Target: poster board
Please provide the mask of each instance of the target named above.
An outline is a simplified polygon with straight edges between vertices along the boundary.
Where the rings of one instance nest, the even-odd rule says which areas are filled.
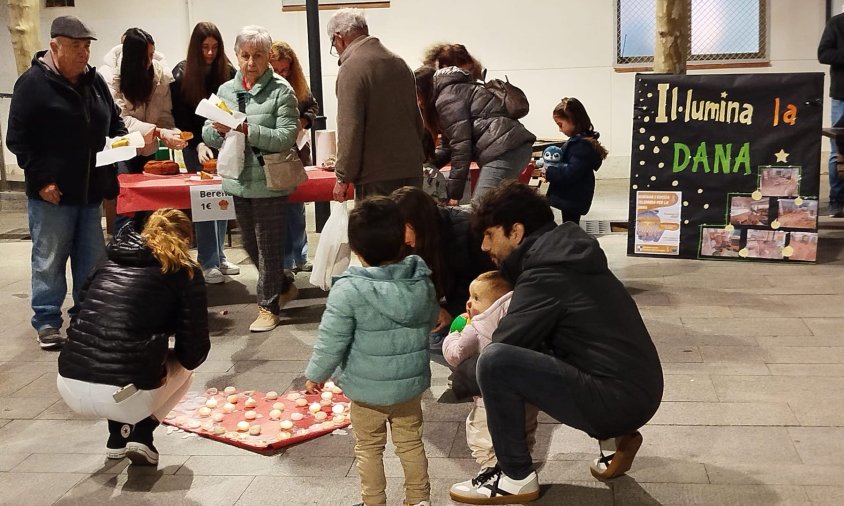
[[[816,258],[823,89],[824,73],[797,73],[789,74],[766,74],[682,75],[638,74],[636,78],[631,162],[628,255],[719,260],[813,262]]]

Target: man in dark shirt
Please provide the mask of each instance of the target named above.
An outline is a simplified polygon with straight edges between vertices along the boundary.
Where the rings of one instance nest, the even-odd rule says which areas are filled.
[[[844,118],[844,14],[838,14],[830,19],[822,35],[818,48],[818,59],[820,63],[830,65],[830,83],[829,94],[831,98],[831,126],[844,126],[840,124]],[[831,148],[828,169],[830,185],[829,208],[829,216],[840,218],[844,217],[844,178],[838,177],[836,160],[838,152],[837,141],[832,140],[830,144]]]

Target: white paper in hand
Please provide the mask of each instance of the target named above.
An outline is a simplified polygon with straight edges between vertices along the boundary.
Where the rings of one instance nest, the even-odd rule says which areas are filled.
[[[142,134],[136,131],[124,136],[113,138],[106,138],[106,142],[104,150],[97,153],[96,158],[96,166],[103,166],[130,159],[137,155],[137,149],[144,147],[145,143]],[[112,144],[122,139],[128,140],[128,146],[123,146],[112,149]]]
[[[202,99],[196,107],[195,114],[215,122],[223,124],[232,129],[236,129],[246,118],[246,114],[237,111],[227,112],[218,107],[217,104],[223,101],[213,93],[208,99]]]

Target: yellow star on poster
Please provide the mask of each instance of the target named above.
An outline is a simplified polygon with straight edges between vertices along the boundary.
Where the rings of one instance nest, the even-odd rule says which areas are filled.
[[[777,163],[787,163],[788,159],[789,153],[785,152],[784,149],[781,148],[779,152],[775,153],[775,155]]]
[[[728,95],[726,91],[722,91],[721,94],[721,98],[726,98]]]

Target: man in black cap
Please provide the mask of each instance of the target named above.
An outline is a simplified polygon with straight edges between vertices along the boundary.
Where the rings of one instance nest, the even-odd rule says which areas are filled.
[[[10,108],[7,143],[25,174],[30,234],[32,238],[32,290],[31,303],[34,313],[31,322],[37,333],[38,342],[43,349],[58,348],[63,344],[61,307],[67,291],[65,274],[68,258],[71,262],[74,305],[68,312],[71,317],[75,314],[83,285],[105,253],[100,210],[103,198],[114,198],[119,190],[114,166],[96,167],[96,153],[104,148],[107,137],[123,136],[127,131],[105,82],[89,64],[91,40],[96,40],[92,31],[75,16],[60,16],[52,22],[49,50],[36,53],[29,69],[20,76],[15,85]]]

